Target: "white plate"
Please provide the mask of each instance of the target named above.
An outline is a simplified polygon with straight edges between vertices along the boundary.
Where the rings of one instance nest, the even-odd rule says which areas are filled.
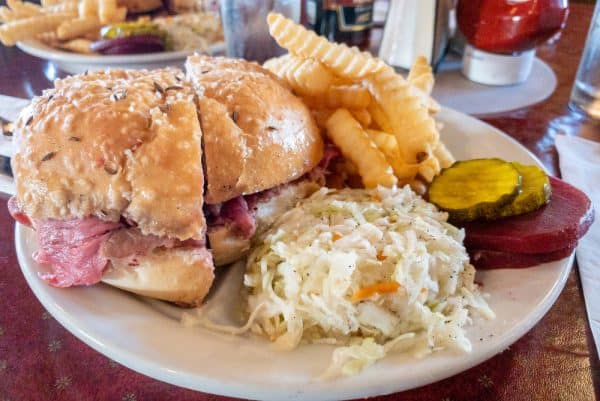
[[[330,381],[316,379],[328,365],[333,348],[325,345],[304,345],[291,352],[275,351],[264,339],[253,337],[238,337],[220,334],[201,328],[183,328],[174,316],[179,312],[173,308],[157,302],[150,302],[103,285],[86,288],[60,289],[49,287],[36,276],[43,268],[35,263],[30,256],[36,248],[34,236],[30,229],[17,224],[16,233],[17,255],[26,279],[39,300],[57,320],[75,335],[95,349],[122,364],[151,377],[177,385],[206,392],[246,398],[276,400],[315,400],[360,398],[395,392],[421,386],[453,375],[480,363],[505,349],[532,328],[553,304],[564,286],[572,263],[572,258],[525,269],[481,271],[476,278],[490,296],[490,305],[498,316],[492,321],[477,320],[467,331],[473,343],[473,350],[469,355],[442,351],[419,361],[400,354],[390,355],[358,376]],[[496,129],[478,120],[455,111],[444,109],[439,115],[439,120],[444,123],[443,138],[458,159],[495,156],[510,160],[541,165],[539,161],[522,146]],[[222,321],[234,322],[240,274],[233,269],[227,273],[226,280],[220,280],[209,304],[218,307],[211,312],[220,315]]]
[[[17,46],[23,51],[33,56],[51,61],[60,69],[71,74],[82,73],[88,70],[97,70],[109,68],[128,68],[139,69],[143,68],[148,69],[160,68],[168,66],[182,66],[187,56],[194,53],[194,51],[174,51],[143,54],[119,55],[91,55],[79,54],[56,49],[47,45],[36,39],[28,40],[17,42]],[[224,52],[225,46],[223,42],[212,44],[206,52],[211,55],[219,54]]]

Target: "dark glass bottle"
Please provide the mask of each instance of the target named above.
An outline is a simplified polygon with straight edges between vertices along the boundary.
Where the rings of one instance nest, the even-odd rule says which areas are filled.
[[[373,22],[373,10],[374,0],[306,0],[306,6],[307,26],[332,41],[348,44],[350,46],[356,46],[364,50],[369,47],[369,42],[370,32]]]
[[[323,11],[323,0],[306,0],[304,9],[306,17],[305,22],[306,27],[318,33],[320,32],[320,28],[322,19]]]

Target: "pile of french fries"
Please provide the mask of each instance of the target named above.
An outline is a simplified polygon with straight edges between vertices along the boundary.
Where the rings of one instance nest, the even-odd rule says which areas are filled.
[[[438,125],[432,116],[441,108],[430,96],[434,83],[434,78],[431,68],[423,57],[417,58],[406,79],[395,72],[393,68],[366,52],[340,44],[332,43],[279,14],[271,13],[267,19],[271,36],[290,53],[267,61],[263,65],[282,79],[309,107],[319,126],[358,172],[366,188],[409,184],[418,193],[423,193],[427,185],[442,169],[451,165],[455,160],[440,139]]]
[[[117,0],[41,0],[41,5],[19,0],[6,0],[7,6],[0,7],[0,42],[6,46],[13,46],[19,41],[32,38],[39,38],[51,45],[80,53],[90,53],[90,43],[97,38],[100,27],[107,24],[121,22],[125,20],[127,13],[127,8],[118,6]]]

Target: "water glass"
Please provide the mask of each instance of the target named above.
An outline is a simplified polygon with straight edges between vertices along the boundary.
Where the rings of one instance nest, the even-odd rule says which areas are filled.
[[[285,51],[270,37],[266,20],[268,13],[272,11],[280,13],[298,23],[301,9],[300,0],[221,0],[221,13],[228,56],[261,62],[269,58],[283,54]]]
[[[596,4],[589,31],[571,95],[569,106],[576,111],[584,114],[596,120],[600,120],[600,0]]]

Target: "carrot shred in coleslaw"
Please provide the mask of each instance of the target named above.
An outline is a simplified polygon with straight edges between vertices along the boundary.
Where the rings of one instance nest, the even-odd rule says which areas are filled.
[[[387,281],[378,283],[365,287],[360,288],[353,294],[351,298],[352,302],[358,302],[367,299],[376,294],[393,293],[397,291],[401,286],[398,282],[394,281]]]

